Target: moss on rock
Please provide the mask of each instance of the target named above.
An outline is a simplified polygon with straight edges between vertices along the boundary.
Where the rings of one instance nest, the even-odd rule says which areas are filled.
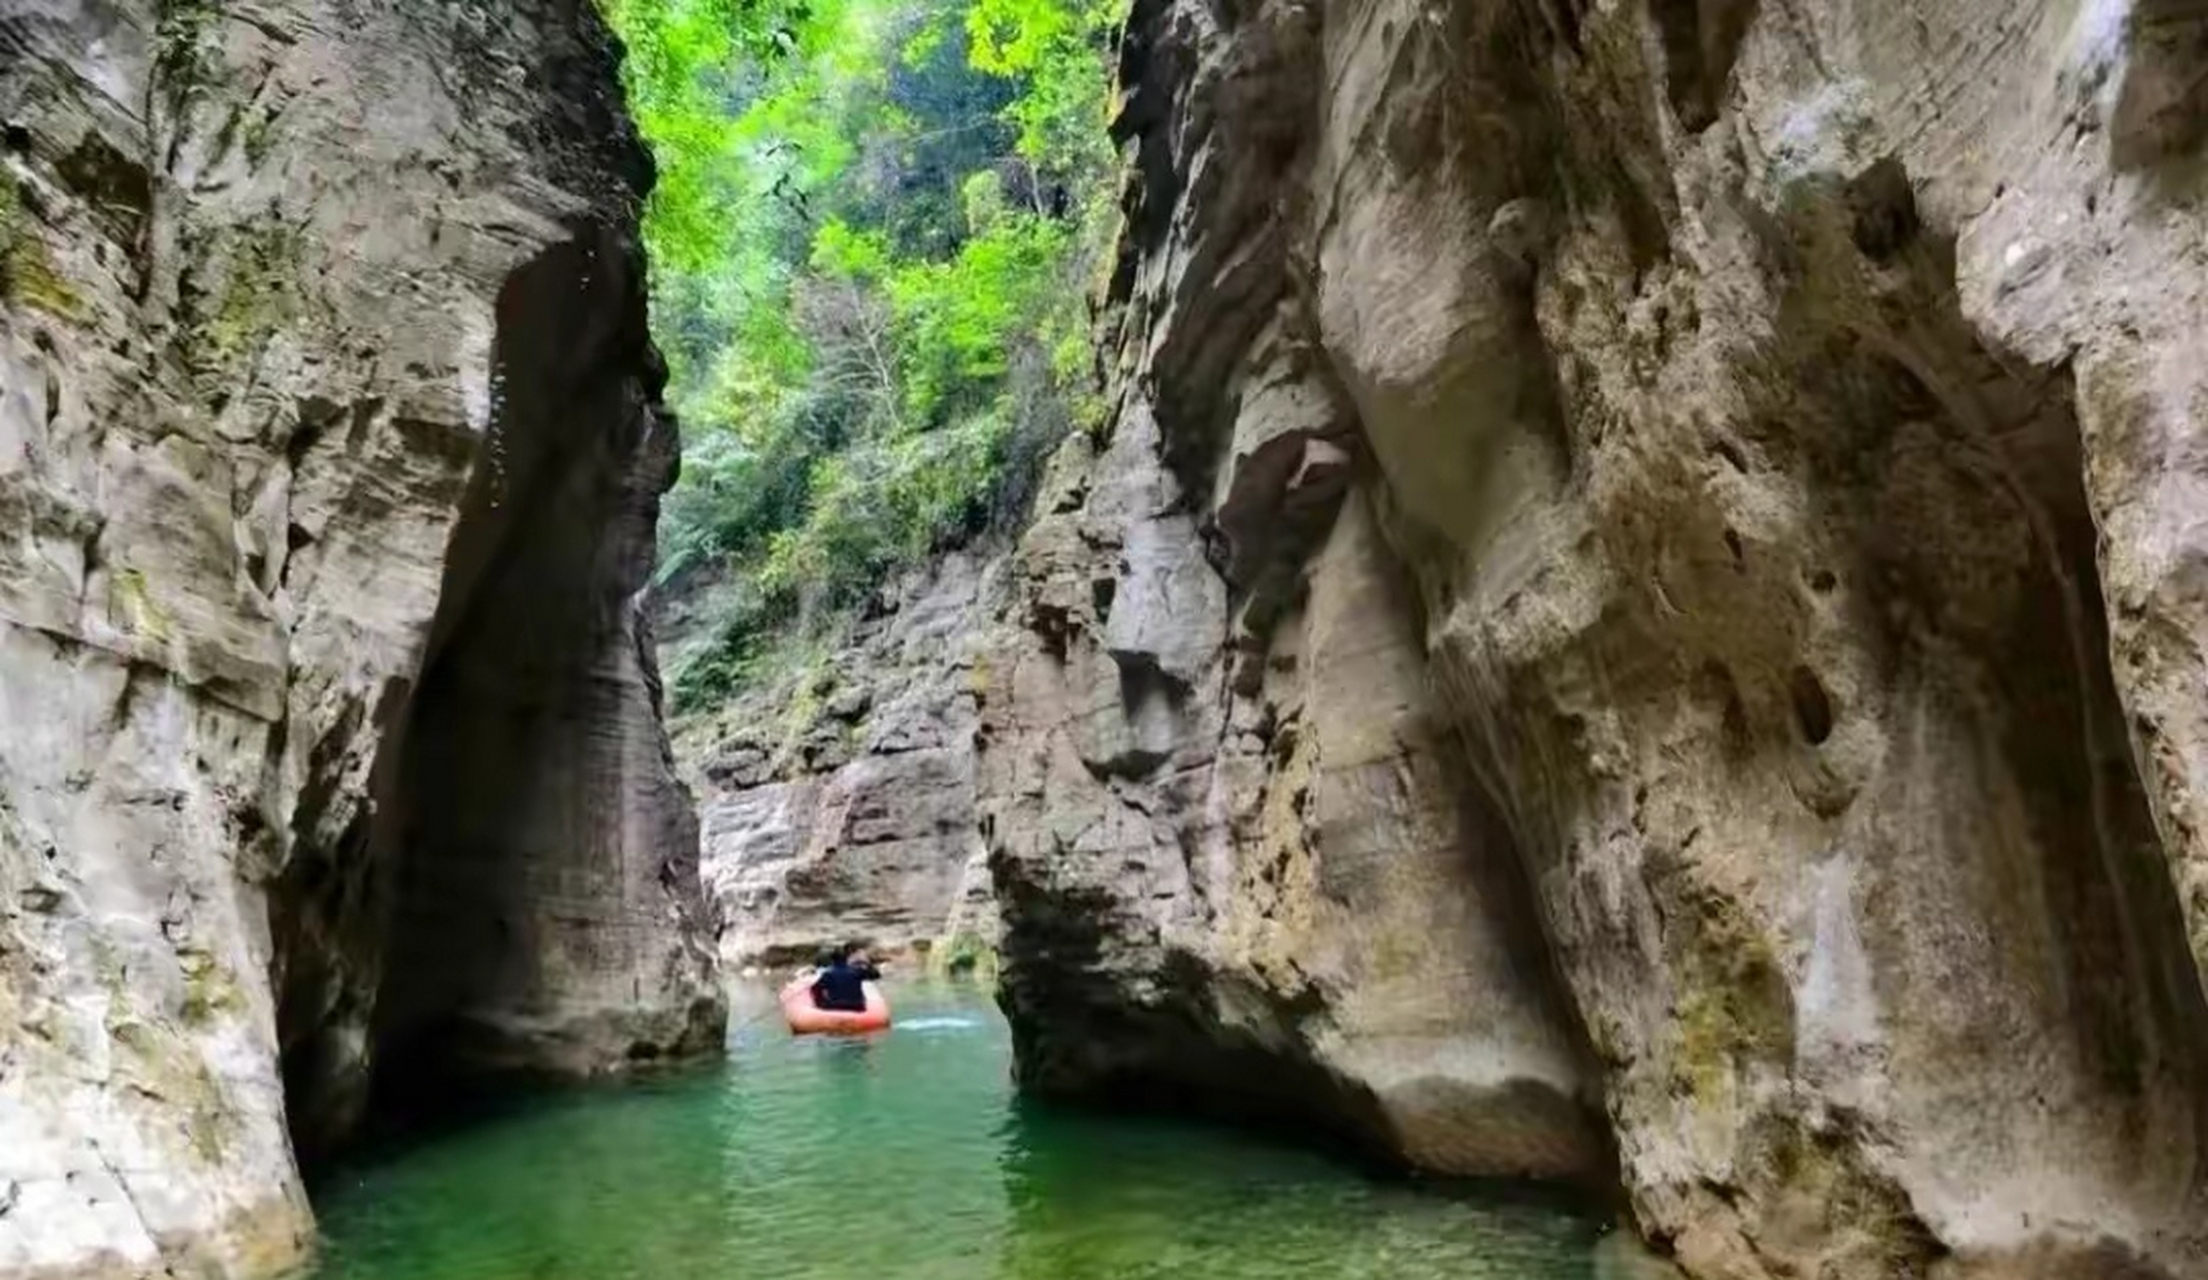
[[[18,179],[0,169],[0,302],[12,303],[72,322],[85,318],[85,301],[58,271],[26,205]]]
[[[246,350],[252,343],[299,319],[303,311],[300,288],[302,239],[295,229],[274,223],[253,229],[235,247],[226,281],[202,332],[215,359],[228,359]]]

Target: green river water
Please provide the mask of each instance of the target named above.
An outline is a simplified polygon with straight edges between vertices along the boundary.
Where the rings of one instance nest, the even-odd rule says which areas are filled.
[[[1317,1156],[1231,1131],[1178,1122],[1071,1114],[1017,1101],[1008,1082],[1008,1033],[984,994],[956,989],[893,989],[899,1028],[871,1039],[792,1038],[758,1005],[736,1011],[726,1065],[620,1088],[545,1096],[334,1174],[316,1198],[327,1247],[315,1280],[1127,1280],[1280,1280],[1288,1277],[1483,1280],[1590,1280],[1595,1222],[1542,1200],[1376,1182]]]

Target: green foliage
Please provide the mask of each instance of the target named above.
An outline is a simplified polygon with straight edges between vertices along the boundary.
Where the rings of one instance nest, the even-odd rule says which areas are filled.
[[[1094,170],[1108,163],[1106,119],[1110,99],[1108,75],[1099,73],[1125,19],[1124,5],[1083,0],[973,0],[966,17],[975,66],[993,74],[1024,79],[1030,87],[1009,109],[1009,119],[1019,128],[1019,153],[1037,168],[1060,173]]]
[[[1085,290],[1113,227],[1115,160],[1106,133],[1111,49],[1126,0],[603,0],[627,45],[630,99],[662,174],[647,216],[657,329],[688,442],[683,474],[663,509],[662,589],[696,593],[710,633],[679,643],[672,683],[677,707],[689,709],[725,693],[787,637],[860,602],[890,573],[944,545],[1016,519],[1050,444],[1093,413]]]
[[[252,227],[241,234],[230,256],[227,279],[203,332],[212,358],[222,359],[237,355],[258,340],[299,318],[302,294],[300,263],[304,247],[298,230],[273,222]]]
[[[212,46],[221,15],[217,6],[208,0],[162,0],[158,5],[154,40],[155,68],[164,98],[173,109],[184,105],[209,78],[213,56]]]
[[[1001,966],[1000,956],[996,948],[983,938],[973,932],[961,931],[928,950],[926,967],[929,977],[969,980],[987,988],[994,988]]]
[[[728,257],[731,235],[720,214],[746,172],[745,138],[733,107],[745,97],[761,63],[802,50],[806,34],[820,30],[812,0],[603,0],[605,11],[627,46],[626,77],[630,106],[661,164],[649,218],[650,249],[662,270],[683,274],[709,272]]]

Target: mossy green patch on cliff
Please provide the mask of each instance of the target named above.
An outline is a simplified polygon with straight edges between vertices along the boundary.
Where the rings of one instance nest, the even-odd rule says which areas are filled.
[[[1824,1240],[1825,1274],[1918,1276],[1946,1252],[1918,1217],[1906,1192],[1867,1164],[1863,1156],[1864,1137],[1843,1120],[1835,1129],[1806,1131],[1796,1118],[1765,1114],[1752,1121],[1742,1143],[1750,1177],[1773,1189],[1769,1217],[1791,1234]]]
[[[210,1165],[223,1160],[228,1140],[235,1127],[235,1121],[230,1112],[218,1104],[204,1103],[193,1108],[187,1123],[193,1150]]]
[[[128,567],[118,569],[111,575],[109,592],[111,616],[122,620],[130,631],[165,643],[175,632],[168,614],[152,598],[145,576],[141,571]]]
[[[264,163],[273,145],[275,132],[276,112],[265,108],[258,111],[243,123],[239,131],[239,136],[249,163],[257,169]]]
[[[144,1022],[126,1020],[110,1029],[115,1044],[127,1052],[124,1069],[132,1080],[135,1091],[164,1104],[179,1118],[183,1143],[203,1164],[214,1165],[225,1159],[241,1128],[241,1118],[224,1093],[224,1085],[191,1039]]]
[[[162,97],[172,109],[180,109],[209,78],[213,35],[222,15],[213,0],[165,0],[160,4],[155,35],[155,70]]]
[[[188,1026],[206,1026],[226,1013],[243,1006],[243,996],[230,976],[211,956],[195,951],[179,956],[184,972],[185,992],[180,1013]]]
[[[65,320],[80,321],[86,316],[83,299],[58,272],[26,206],[17,177],[0,169],[0,302],[12,302]]]
[[[985,985],[995,985],[1000,966],[1000,959],[996,948],[978,935],[962,931],[930,949],[927,954],[927,969],[932,976],[969,978]]]
[[[179,255],[185,265],[178,284],[180,320],[175,341],[179,358],[202,375],[228,382],[234,374],[228,366],[266,344],[270,338],[317,315],[317,304],[308,288],[307,247],[304,230],[272,219],[230,228],[186,227]]]
[[[228,358],[246,349],[249,344],[300,318],[300,282],[303,245],[299,231],[277,223],[253,228],[234,247],[225,284],[202,331],[216,358]]]
[[[1691,1096],[1707,1102],[1722,1098],[1739,1069],[1749,1061],[1789,1064],[1794,1053],[1794,1009],[1785,974],[1765,937],[1743,905],[1717,891],[1690,884],[1678,870],[1652,865],[1650,883],[1666,902],[1666,915],[1676,926],[1667,941],[1680,994],[1674,1006],[1677,1054],[1672,1068]]]
[[[832,665],[833,652],[827,645],[815,643],[795,646],[785,659],[792,661],[795,673],[781,726],[782,750],[786,750],[810,731],[822,716],[828,696],[836,689],[837,675]]]
[[[117,1053],[115,1072],[134,1094],[157,1103],[182,1120],[180,1128],[184,1143],[203,1164],[222,1162],[241,1128],[242,1120],[228,1098],[222,1079],[214,1073],[198,1043],[174,1023],[143,1018],[137,1002],[137,989],[128,979],[128,967],[111,946],[94,942],[94,970],[109,998],[104,1032]],[[185,1026],[190,1029],[189,1007]]]

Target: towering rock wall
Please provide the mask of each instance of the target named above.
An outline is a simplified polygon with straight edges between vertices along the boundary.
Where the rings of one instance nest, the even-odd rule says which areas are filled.
[[[858,939],[899,960],[955,967],[987,963],[996,943],[996,912],[975,812],[977,705],[1004,577],[1001,548],[985,546],[947,553],[878,593],[876,607],[812,661],[791,661],[779,676],[755,682],[714,712],[682,727],[677,745],[696,776],[703,836],[703,875],[715,915],[720,958],[728,971],[810,964],[823,947]]]
[[[588,1068],[711,1042],[719,1014],[698,940],[694,835],[655,725],[652,669],[629,601],[649,563],[651,520],[673,461],[672,425],[660,413],[632,231],[648,167],[618,108],[609,38],[581,0],[510,5],[21,1],[0,6],[0,885],[0,1276],[266,1275],[293,1262],[310,1236],[285,1120],[305,1147],[333,1140],[358,1118],[379,1048],[417,1066]]]
[[[1143,11],[1129,37],[1125,116],[1135,163],[1111,321],[1117,413],[1107,432],[1073,441],[1057,459],[1018,559],[1012,622],[1023,639],[994,663],[984,711],[983,821],[1005,923],[1003,987],[1023,1083],[1040,1092],[1184,1103],[1318,1121],[1355,1147],[1454,1174],[1599,1176],[1608,1156],[1591,1111],[1594,1077],[1553,983],[1507,833],[1431,695],[1411,580],[1380,539],[1374,503],[1353,481],[1364,465],[1355,407],[1328,368],[1292,241],[1307,210],[1298,175],[1310,162],[1318,30],[1294,17],[1229,33],[1197,6]]]
[[[1124,132],[1135,152],[1111,372],[1121,408],[1106,438],[1070,445],[1019,565],[1016,644],[985,707],[984,813],[1006,922],[1006,993],[1024,1078],[1047,1089],[1188,1091],[1326,1119],[1434,1169],[1583,1168],[1565,1100],[1598,1089],[1637,1223],[1697,1277],[2204,1276],[2199,742],[2207,719],[2198,437],[2207,418],[2207,19],[2185,4],[1695,0],[1144,4],[1131,22]],[[1541,1117],[1545,1163],[1501,1117]]]

